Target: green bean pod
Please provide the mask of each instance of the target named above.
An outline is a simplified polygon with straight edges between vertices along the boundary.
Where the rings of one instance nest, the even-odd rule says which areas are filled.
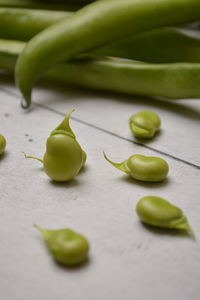
[[[16,41],[4,40],[0,39],[0,69],[13,73],[17,59],[17,58],[22,51],[25,45],[26,44],[20,41]]]
[[[137,36],[134,35],[110,44],[93,50],[89,55],[98,55],[119,57],[150,62],[162,63],[175,62],[195,62],[200,61],[200,40],[198,36],[194,37],[191,33],[192,32],[181,28],[162,28],[143,33]],[[22,40],[26,41],[30,39],[35,35],[56,22],[61,20],[65,17],[70,16],[73,12],[66,12],[42,10],[3,8],[0,7],[0,38]]]
[[[4,136],[2,135],[0,135],[0,154],[1,156],[4,152],[6,147],[6,140]]]
[[[56,10],[60,10],[73,11],[78,9],[83,5],[75,4],[71,1],[70,3],[68,2],[64,3],[54,2],[54,3],[47,1],[49,2],[43,2],[39,0],[0,0],[0,7],[22,8],[35,9],[39,9]]]
[[[131,130],[137,138],[151,138],[160,130],[161,122],[161,121],[158,115],[153,112],[149,111],[141,111],[131,116],[129,120],[129,126]]]
[[[141,220],[143,222],[148,225],[149,225],[162,228],[174,229],[187,230],[190,235],[194,237],[194,235],[191,228],[188,223],[187,219],[183,214],[182,210],[164,199],[156,196],[145,196],[139,200],[137,204],[136,209],[137,214]]]
[[[144,155],[137,154],[130,157],[126,160],[121,163],[115,163],[108,158],[104,152],[104,158],[111,164],[116,168],[124,172],[134,179],[141,181],[152,182],[159,182],[164,180],[167,176],[169,169],[167,162],[165,160],[158,157],[142,156]]]
[[[200,62],[200,39],[198,34],[194,35],[194,31],[181,28],[160,28],[162,29],[157,29],[140,34],[136,36],[134,35],[124,39],[93,50],[92,53],[98,55],[118,57],[154,63],[193,62]]]
[[[170,99],[195,98],[200,98],[200,64],[186,63],[160,64],[150,64],[125,61],[118,59],[108,59],[91,59],[75,60],[54,68],[46,73],[45,75],[61,82],[90,89],[108,91],[128,94],[131,95],[150,96],[154,97],[157,96]]]
[[[43,163],[44,170],[49,177],[53,180],[59,182],[65,182],[73,179],[78,173],[85,163],[86,159],[86,155],[85,151],[83,151],[81,147],[77,141],[73,132],[70,127],[69,120],[71,113],[75,110],[71,110],[66,116],[59,126],[54,129],[47,140],[46,145],[46,151],[44,155],[43,160],[35,157],[25,155],[26,158],[30,158],[35,159]]]
[[[28,41],[32,37],[49,26],[59,21],[72,15],[72,12],[57,11],[39,10],[28,9],[10,8],[0,8],[0,37],[6,39]]]
[[[92,2],[97,1],[95,0],[40,0],[41,2],[46,3],[57,3],[72,4],[80,4],[85,5]],[[36,0],[30,0],[33,1],[38,1]]]
[[[31,93],[34,81],[46,70],[57,64],[70,59],[82,53],[115,41],[119,39],[133,34],[137,34],[159,27],[197,20],[200,16],[200,4],[199,0],[190,0],[189,2],[185,0],[161,0],[163,1],[151,0],[134,1],[132,0],[101,0],[88,5],[73,14],[70,18],[65,19],[51,26],[33,38],[24,49],[18,60],[16,68],[16,82],[24,97],[23,107],[28,107],[31,103]]]
[[[49,251],[57,262],[67,266],[71,266],[75,265],[80,264],[87,260],[88,256],[89,248],[89,244],[86,238],[82,234],[77,233],[70,229],[50,230],[44,229],[37,225],[34,226],[39,230],[46,245]]]
[[[153,64],[139,63],[117,59],[112,59],[104,58],[100,59],[96,58],[90,58],[86,59],[77,59],[53,68],[43,75],[49,79],[60,83],[77,86],[85,88],[129,94],[129,95],[152,96],[157,96],[165,98],[177,99],[188,98],[200,98],[200,64],[186,63],[158,64],[160,65]],[[24,46],[24,43],[15,41],[4,41],[0,40],[0,68],[13,72],[18,55],[20,54]]]

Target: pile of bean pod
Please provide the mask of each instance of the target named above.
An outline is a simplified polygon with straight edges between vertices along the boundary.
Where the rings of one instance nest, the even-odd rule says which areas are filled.
[[[24,96],[23,107],[29,107],[31,103],[31,92],[36,80],[43,76],[69,84],[76,85],[92,89],[105,90],[135,95],[156,96],[170,98],[200,98],[200,39],[191,32],[191,23],[196,22],[196,31],[198,31],[198,20],[200,20],[200,0],[122,0],[101,0],[97,1],[81,0],[40,1],[34,0],[0,0],[0,68],[10,72],[15,72],[16,83]]]
[[[58,0],[39,1],[33,0],[0,0],[0,69],[8,72],[15,73],[16,84],[19,88],[23,96],[22,107],[27,108],[31,105],[31,95],[34,84],[41,76],[65,83],[100,90],[105,90],[136,95],[155,96],[170,98],[200,98],[200,39],[194,32],[198,32],[200,16],[200,0],[100,0],[96,1],[84,0]],[[75,136],[69,125],[71,110],[60,125],[51,132],[46,144],[46,150],[43,159],[25,155],[25,157],[39,160],[43,164],[45,173],[54,181],[67,181],[73,179],[85,164],[86,154],[77,141]],[[47,230],[35,225],[40,232],[50,252],[58,262],[69,265],[78,264],[87,259],[89,248],[89,244],[86,238],[70,229],[52,230]],[[140,199],[136,207],[136,211],[142,222],[154,226],[172,229],[183,229],[193,234],[185,216],[181,210],[164,199],[154,196],[147,196]],[[105,159],[116,168],[127,174],[135,180],[154,182],[162,181],[166,178],[169,168],[166,161],[157,157],[146,157],[140,154],[133,155],[121,163],[114,163],[104,154]],[[160,128],[160,118],[152,112],[144,111],[133,115],[129,121],[130,128],[137,138],[152,138]],[[0,134],[0,156],[5,150],[7,140]]]

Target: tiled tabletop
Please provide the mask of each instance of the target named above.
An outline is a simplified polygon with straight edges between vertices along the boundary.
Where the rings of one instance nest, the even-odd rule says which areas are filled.
[[[20,108],[20,95],[10,79],[2,77],[0,87],[0,131],[7,139],[7,151],[0,163],[0,183],[1,189],[0,206],[0,291],[2,300],[39,300],[43,299],[54,300],[144,300],[148,299],[161,300],[198,300],[200,296],[200,167],[200,100],[169,100],[128,97],[124,95],[108,94],[48,85],[39,85],[34,91],[32,109],[27,112]],[[45,141],[51,130],[55,128],[67,112],[76,107],[71,119],[71,126],[82,146],[86,151],[88,156],[86,168],[71,182],[64,184],[52,183],[42,170],[38,161],[26,160],[21,152],[23,151],[30,155],[42,157],[45,150]],[[74,269],[62,268],[56,264],[48,253],[37,231],[33,226],[34,223],[53,229],[69,227],[87,236],[91,245],[90,259],[83,267]],[[149,194],[164,197],[183,209],[196,235],[196,242],[185,234],[148,228],[141,224],[135,212],[136,203],[142,197]],[[114,161],[119,162],[136,153],[162,157],[169,163],[170,169],[168,180],[159,184],[142,183],[129,179],[106,162],[103,157],[103,150]],[[130,133],[128,126],[128,119],[132,114],[145,109],[149,109],[159,114],[162,120],[162,130],[155,139],[144,144],[139,144]]]

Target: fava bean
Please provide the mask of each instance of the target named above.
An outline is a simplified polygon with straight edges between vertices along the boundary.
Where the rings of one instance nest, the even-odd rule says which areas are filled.
[[[75,110],[71,110],[66,116],[60,125],[51,132],[50,136],[47,140],[46,145],[46,151],[44,155],[43,160],[35,157],[25,155],[26,158],[31,158],[36,159],[43,163],[44,169],[46,173],[52,180],[61,182],[68,181],[72,179],[77,175],[81,168],[84,164],[86,159],[86,153],[82,149],[76,139],[74,134],[71,129],[69,124],[69,120],[71,113]]]
[[[1,156],[4,152],[6,147],[6,140],[4,136],[2,135],[0,135],[0,154]]]
[[[168,173],[169,168],[167,162],[163,159],[156,157],[145,156],[138,154],[134,155],[130,157],[126,160],[121,163],[115,163],[110,160],[110,159],[104,154],[105,159],[115,167],[120,170],[124,172],[133,178],[141,181],[154,182],[159,182],[165,179]]]
[[[175,229],[179,229],[188,231],[192,236],[193,234],[192,230],[188,223],[187,219],[183,214],[182,210],[164,199],[156,196],[146,196],[142,198],[141,198],[137,204],[136,209],[136,211],[141,221],[148,225],[150,225],[163,228]]]
[[[153,112],[149,111],[141,111],[131,116],[129,120],[129,126],[131,130],[137,138],[152,138],[159,130],[161,125],[161,121],[158,115]]]
[[[37,225],[34,226],[39,230],[46,245],[49,251],[57,262],[66,265],[76,265],[82,263],[87,259],[89,250],[89,244],[86,238],[82,234],[77,233],[70,229],[50,230],[44,229]]]

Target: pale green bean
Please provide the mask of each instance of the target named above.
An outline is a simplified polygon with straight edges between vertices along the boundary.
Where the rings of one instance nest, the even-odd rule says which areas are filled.
[[[182,210],[164,199],[156,196],[146,196],[142,198],[141,198],[137,204],[136,209],[136,211],[141,221],[148,225],[154,226],[162,228],[176,229],[185,230],[194,237],[194,235],[191,228],[188,223],[187,219],[183,214]]]
[[[87,260],[88,256],[89,248],[89,244],[86,238],[82,234],[77,233],[70,229],[50,230],[44,229],[37,225],[34,226],[39,230],[46,245],[49,251],[52,255],[56,261],[62,264],[70,266],[76,265],[82,263]]]
[[[144,155],[137,154],[130,157],[126,160],[121,163],[115,163],[112,161],[104,154],[105,159],[115,167],[120,170],[124,172],[133,178],[141,181],[154,182],[159,182],[164,180],[167,176],[169,169],[167,162],[165,160],[158,157],[142,156]]]
[[[86,154],[78,143],[74,134],[70,127],[69,120],[71,113],[75,110],[71,110],[66,116],[59,126],[54,129],[47,140],[46,145],[46,151],[44,155],[43,160],[35,157],[25,155],[26,158],[30,158],[35,159],[43,163],[44,169],[46,173],[52,180],[60,182],[65,182],[73,179],[78,173],[83,166],[86,160]]]
[[[129,126],[131,130],[137,138],[151,138],[160,130],[161,122],[161,121],[158,115],[153,112],[149,111],[145,110],[147,111],[142,111],[135,114],[130,117],[129,122]]]

